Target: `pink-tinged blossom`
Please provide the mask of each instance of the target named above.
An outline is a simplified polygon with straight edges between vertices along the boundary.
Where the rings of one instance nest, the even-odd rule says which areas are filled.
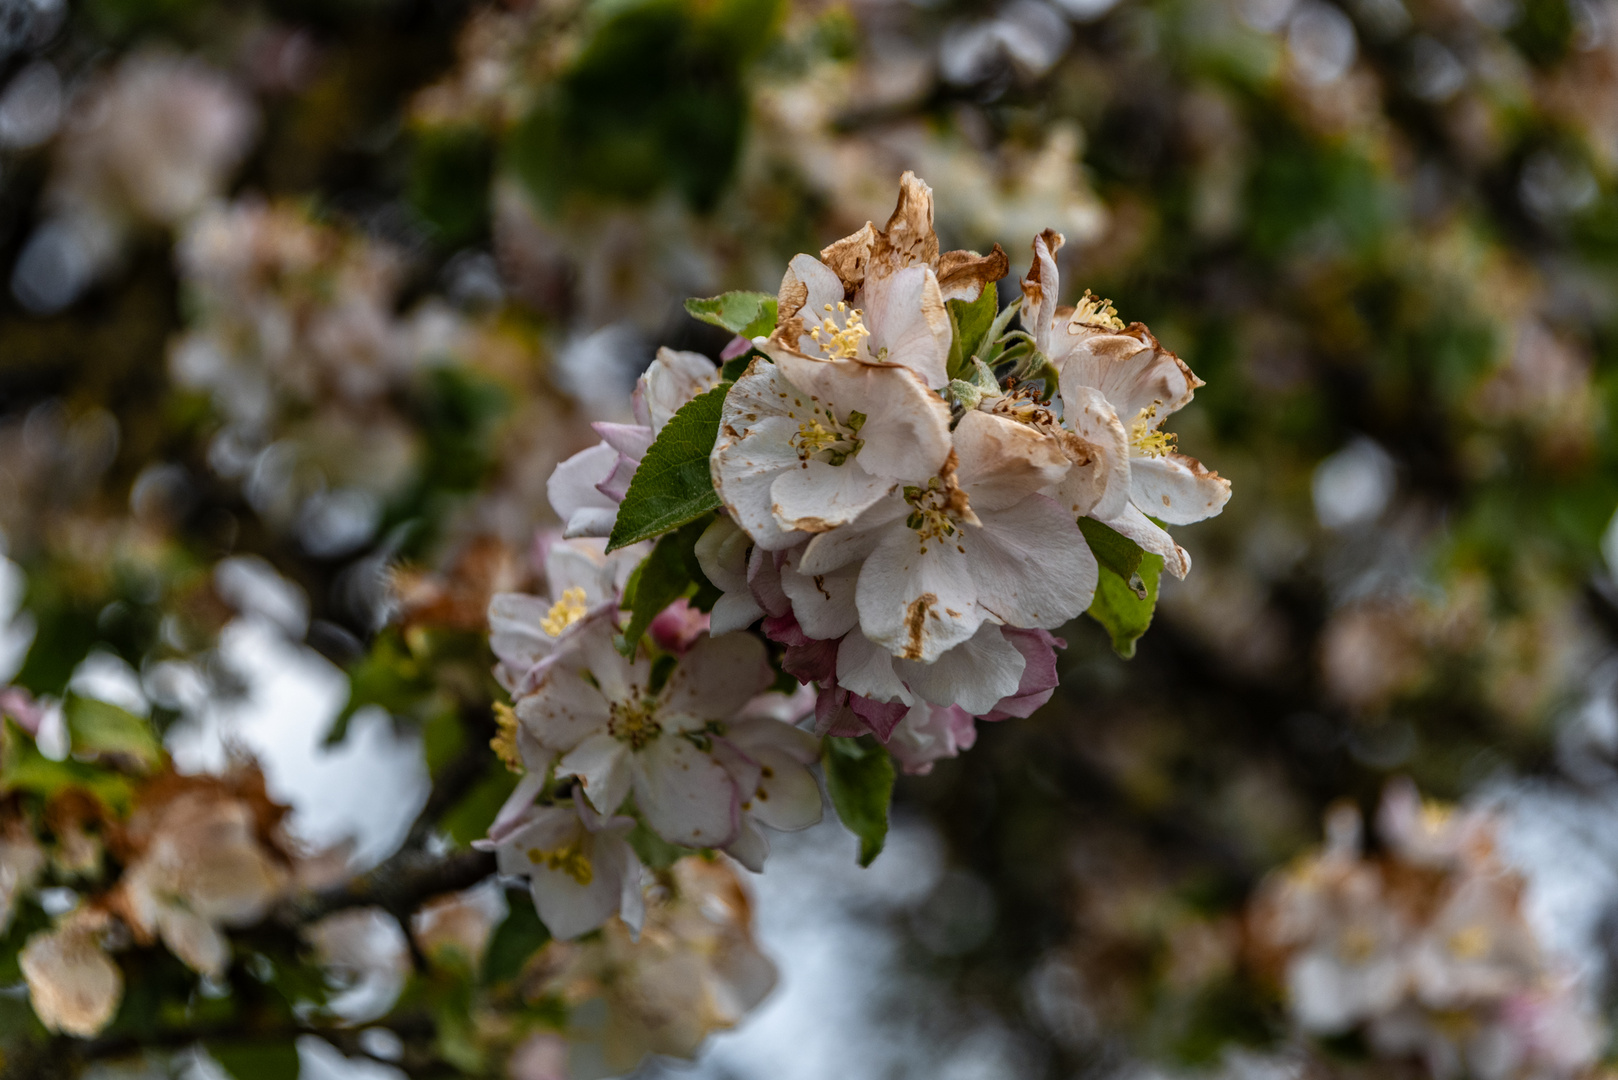
[[[562,519],[566,538],[609,536],[619,507],[639,462],[669,419],[684,405],[719,382],[719,372],[711,360],[700,354],[662,348],[645,374],[639,379],[633,398],[634,424],[598,423],[592,425],[603,441],[578,453],[559,464],[546,485],[553,511]]]
[[[638,932],[644,919],[643,884],[644,868],[625,838],[635,826],[634,819],[624,816],[604,816],[591,807],[578,787],[570,804],[530,806],[516,819],[498,823],[487,838],[474,846],[496,852],[500,873],[527,877],[536,909],[554,939],[570,940],[595,929],[617,914]]]
[[[677,599],[655,617],[648,627],[648,631],[659,648],[677,655],[683,655],[699,640],[710,634],[710,616],[691,605],[685,597]]]
[[[714,735],[772,681],[763,644],[751,635],[734,634],[702,639],[680,658],[659,689],[652,689],[653,666],[643,652],[628,660],[614,648],[612,620],[596,616],[556,656],[531,694],[518,700],[515,712],[538,745],[562,755],[556,766],[558,776],[577,776],[590,803],[601,813],[614,814],[632,789],[647,823],[667,841],[690,846],[725,846],[736,839],[741,827],[740,800],[735,783],[713,754]]]

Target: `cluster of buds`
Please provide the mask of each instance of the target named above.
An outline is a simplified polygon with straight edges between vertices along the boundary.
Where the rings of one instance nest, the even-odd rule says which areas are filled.
[[[1418,1059],[1434,1077],[1555,1078],[1579,1076],[1597,1061],[1605,1037],[1577,983],[1544,952],[1522,909],[1524,880],[1505,866],[1496,849],[1496,821],[1485,811],[1462,811],[1422,801],[1412,784],[1390,785],[1377,818],[1382,852],[1369,857],[1363,853],[1358,809],[1342,803],[1328,815],[1326,848],[1268,879],[1255,899],[1249,922],[1259,964],[1281,982],[1293,1022],[1306,1035],[1326,1038],[1357,1034],[1379,1059]]]

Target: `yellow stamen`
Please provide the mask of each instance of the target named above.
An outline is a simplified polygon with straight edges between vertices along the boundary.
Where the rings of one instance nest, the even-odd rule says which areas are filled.
[[[847,359],[859,355],[864,340],[870,336],[870,332],[863,324],[863,314],[859,308],[849,309],[846,302],[839,302],[834,306],[826,303],[824,310],[828,313],[820,325],[810,329],[807,333],[828,356],[835,359]],[[846,316],[843,327],[838,326],[834,315]]]
[[[1129,441],[1133,450],[1140,456],[1156,458],[1175,451],[1177,436],[1171,433],[1153,430],[1161,401],[1154,401],[1150,406],[1143,408],[1131,424],[1129,431]]]
[[[1091,291],[1087,290],[1077,306],[1070,321],[1107,330],[1120,331],[1124,329],[1125,325],[1118,316],[1115,308],[1109,300],[1091,295]]]
[[[518,745],[517,736],[519,721],[511,706],[497,702],[494,706],[494,713],[498,732],[489,745],[510,771],[520,774],[525,771]]]
[[[628,744],[632,750],[638,751],[661,734],[661,726],[653,714],[653,705],[649,700],[636,703],[613,702],[609,707],[608,733],[620,741]]]
[[[582,839],[578,839],[566,847],[550,851],[546,851],[536,848],[528,850],[527,855],[531,862],[565,873],[581,886],[588,886],[593,881],[593,867],[589,857],[582,851]]]
[[[585,590],[580,586],[566,589],[541,622],[541,628],[548,636],[557,637],[564,631],[585,616],[588,610]]]
[[[1488,929],[1480,924],[1472,924],[1461,929],[1450,935],[1447,944],[1449,951],[1457,958],[1463,960],[1477,960],[1488,953],[1492,939]]]

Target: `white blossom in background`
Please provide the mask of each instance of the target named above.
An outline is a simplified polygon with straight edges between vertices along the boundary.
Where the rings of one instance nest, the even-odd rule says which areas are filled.
[[[31,936],[18,957],[35,1014],[48,1029],[83,1038],[95,1037],[112,1021],[122,997],[124,984],[121,970],[104,949],[102,942],[111,921],[105,912],[83,907],[68,913],[54,929]]]
[[[1523,878],[1502,863],[1496,852],[1496,823],[1488,814],[1425,803],[1407,781],[1387,789],[1377,819],[1386,854],[1369,858],[1362,853],[1360,817],[1352,805],[1339,805],[1328,818],[1325,851],[1271,876],[1255,900],[1249,923],[1261,961],[1279,973],[1293,1021],[1306,1035],[1333,1036],[1359,1030],[1379,1058],[1418,1057],[1434,1077],[1529,1078],[1548,1080],[1578,1076],[1596,1061],[1606,1037],[1584,987],[1541,944],[1522,913]]]

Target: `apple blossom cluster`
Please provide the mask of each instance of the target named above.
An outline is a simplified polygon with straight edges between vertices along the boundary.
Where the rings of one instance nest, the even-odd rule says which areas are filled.
[[[1088,610],[1126,652],[1148,623],[1160,570],[1183,578],[1191,560],[1163,528],[1218,514],[1230,484],[1179,451],[1163,424],[1201,382],[1141,325],[1125,326],[1103,300],[1058,307],[1057,233],[1039,235],[1020,300],[1001,311],[994,282],[1008,271],[1005,253],[939,252],[930,188],[907,172],[892,219],[790,262],[778,295],[733,294],[687,304],[693,314],[737,334],[717,364],[698,354],[662,349],[633,394],[634,423],[596,423],[601,442],[560,464],[548,489],[565,534],[544,547],[548,595],[497,594],[488,608],[499,681],[512,696],[495,749],[523,779],[486,838],[505,873],[528,878],[540,916],[559,939],[575,938],[617,916],[640,925],[646,834],[666,847],[722,850],[757,871],[770,851],[766,829],[797,830],[821,818],[821,791],[809,766],[820,760],[833,806],[860,838],[864,863],[881,849],[895,760],[914,773],[973,745],[976,721],[1029,716],[1057,687],[1054,631]],[[1007,330],[1019,307],[1025,330]]]
[[[1606,1035],[1576,979],[1546,954],[1522,909],[1524,880],[1503,863],[1496,848],[1496,823],[1488,813],[1424,803],[1412,784],[1390,784],[1377,817],[1383,853],[1369,858],[1362,851],[1362,819],[1353,805],[1339,804],[1328,816],[1325,849],[1268,879],[1254,900],[1249,923],[1256,952],[1283,985],[1292,1021],[1306,1035],[1330,1038],[1358,1031],[1378,1058],[1419,1058],[1433,1077],[1526,1078],[1541,1080],[1582,1075],[1599,1057]]]

